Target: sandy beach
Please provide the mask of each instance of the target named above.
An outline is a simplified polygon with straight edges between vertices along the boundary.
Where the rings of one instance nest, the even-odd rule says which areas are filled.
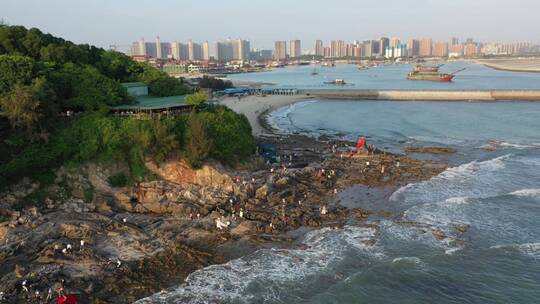
[[[264,97],[253,95],[240,98],[234,97],[226,97],[219,102],[237,112],[246,115],[253,129],[254,136],[269,135],[265,128],[259,123],[259,116],[285,106],[301,101],[309,99],[310,97],[306,95],[268,95]]]
[[[503,58],[501,59],[495,59],[477,60],[476,62],[485,66],[498,70],[518,72],[531,72],[540,73],[540,58]]]

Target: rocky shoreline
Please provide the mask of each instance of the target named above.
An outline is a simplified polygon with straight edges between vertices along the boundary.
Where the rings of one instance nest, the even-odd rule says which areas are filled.
[[[181,159],[170,160],[160,165],[148,163],[148,167],[156,177],[153,181],[142,182],[125,188],[111,188],[107,182],[107,177],[123,168],[88,164],[78,169],[58,169],[54,183],[45,187],[26,180],[0,195],[1,215],[8,220],[0,224],[0,289],[5,303],[47,303],[47,297],[56,298],[55,290],[61,288],[78,296],[80,303],[129,303],[167,288],[181,284],[188,274],[198,269],[239,257],[264,247],[287,248],[294,244],[288,232],[303,227],[313,229],[326,226],[338,228],[351,223],[360,224],[369,218],[370,210],[343,207],[335,197],[340,191],[354,185],[363,185],[370,188],[403,186],[411,182],[425,180],[445,170],[446,166],[440,162],[416,159],[375,150],[371,153],[345,157],[346,152],[352,149],[352,143],[322,139],[318,140],[300,135],[258,136],[259,144],[274,144],[282,162],[270,164],[258,157],[234,170],[214,163],[208,164],[199,170],[189,169]],[[447,238],[438,231],[430,231],[438,238]],[[41,200],[34,201],[37,191]]]

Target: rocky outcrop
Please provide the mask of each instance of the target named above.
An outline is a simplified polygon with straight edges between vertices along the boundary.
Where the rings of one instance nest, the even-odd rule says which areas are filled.
[[[455,149],[447,147],[407,147],[403,148],[403,151],[409,153],[420,153],[439,154],[453,154],[457,152]]]
[[[174,160],[170,160],[158,165],[158,164],[151,162],[147,162],[146,165],[149,170],[164,180],[178,184],[192,184],[207,187],[217,187],[226,191],[233,191],[234,187],[234,182],[223,167],[217,163],[205,164],[202,168],[194,170],[189,167],[183,160],[176,159]]]

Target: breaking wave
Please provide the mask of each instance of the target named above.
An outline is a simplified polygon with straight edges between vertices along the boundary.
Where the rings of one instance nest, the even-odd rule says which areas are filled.
[[[429,180],[422,182],[409,184],[399,189],[392,194],[390,198],[391,201],[416,202],[425,202],[442,201],[454,197],[483,197],[492,195],[501,191],[498,185],[500,174],[498,177],[493,173],[505,169],[505,162],[511,158],[512,153],[489,160],[480,162],[474,161],[456,167],[450,168]]]
[[[518,190],[510,193],[510,195],[512,195],[520,197],[536,197],[540,196],[540,189],[521,189],[523,190]]]
[[[495,249],[512,250],[516,250],[522,254],[532,257],[536,259],[540,258],[540,243],[525,243],[521,244],[499,245],[490,247],[490,248]]]
[[[380,258],[385,256],[376,245],[376,229],[351,226],[347,226],[340,230],[326,228],[310,232],[305,237],[303,243],[308,249],[265,249],[259,250],[254,253],[221,265],[210,266],[196,271],[187,277],[186,282],[174,290],[164,291],[136,302],[140,304],[149,303],[196,303],[251,302],[258,300],[272,298],[275,290],[286,285],[299,284],[312,276],[332,271],[333,267],[345,258],[347,252],[353,250],[357,253],[367,258]],[[252,293],[257,288],[257,294]]]

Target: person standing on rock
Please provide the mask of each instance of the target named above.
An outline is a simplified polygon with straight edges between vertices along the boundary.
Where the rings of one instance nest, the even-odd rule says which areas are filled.
[[[29,294],[29,290],[27,286],[26,287],[27,281],[28,280],[24,280],[21,284],[22,289],[28,294]]]

